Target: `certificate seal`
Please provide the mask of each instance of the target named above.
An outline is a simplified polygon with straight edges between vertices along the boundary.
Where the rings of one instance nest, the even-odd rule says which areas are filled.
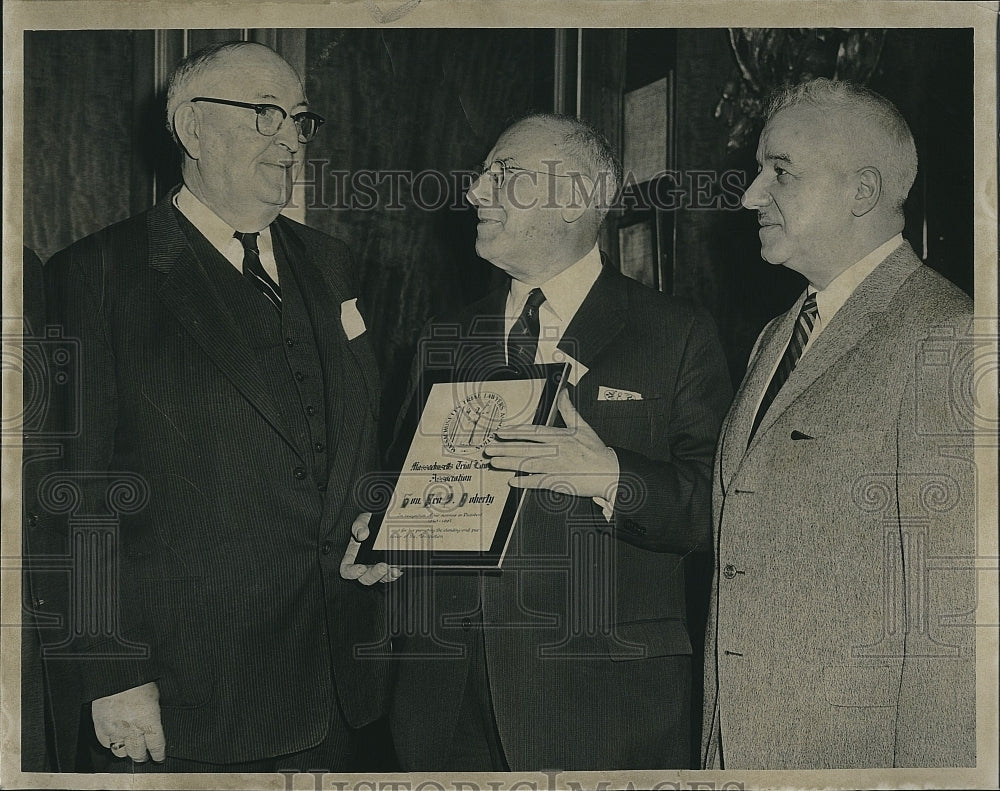
[[[501,427],[507,412],[507,406],[504,400],[498,393],[483,391],[468,396],[453,408],[443,423],[441,433],[442,443],[447,452],[459,455],[477,454],[492,441],[494,432]]]

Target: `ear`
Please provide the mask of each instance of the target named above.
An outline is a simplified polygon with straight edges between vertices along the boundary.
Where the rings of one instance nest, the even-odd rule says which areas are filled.
[[[875,166],[865,166],[856,172],[856,190],[853,197],[852,214],[857,217],[865,215],[877,205],[881,196],[881,174]]]
[[[561,215],[564,222],[568,224],[576,222],[585,214],[587,207],[582,205],[570,205],[561,209]]]
[[[576,178],[560,179],[560,202],[562,206],[561,215],[564,222],[569,224],[579,221],[591,207],[590,203],[594,197],[588,198],[588,192]]]
[[[194,105],[190,102],[181,105],[175,112],[173,120],[173,127],[177,138],[188,157],[196,160],[200,158],[200,128],[199,119]]]

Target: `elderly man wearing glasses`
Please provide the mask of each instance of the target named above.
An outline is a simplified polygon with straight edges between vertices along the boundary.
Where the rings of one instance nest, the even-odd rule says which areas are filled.
[[[109,581],[96,600],[73,600],[75,622],[105,627],[49,637],[72,645],[97,739],[118,758],[118,768],[169,771],[271,771],[285,769],[342,771],[351,768],[355,729],[381,716],[387,675],[383,660],[357,657],[355,646],[379,641],[384,609],[376,590],[344,581],[336,571],[354,520],[352,485],[372,464],[379,385],[375,361],[358,308],[349,252],[341,242],[280,216],[307,145],[324,121],[309,109],[299,76],[282,58],[263,45],[241,42],[213,46],[182,61],[170,80],[167,123],[182,155],[183,184],[151,210],[96,233],[55,256],[48,266],[53,321],[80,344],[78,434],[66,443],[61,474],[77,494],[75,512],[117,516],[117,528],[93,554],[94,573]],[[61,768],[74,769],[76,727],[60,727]],[[38,600],[57,601],[38,580]]]
[[[448,376],[457,382],[473,380],[493,367],[570,361],[569,386],[558,405],[565,428],[504,428],[484,449],[494,468],[511,471],[510,485],[528,489],[500,573],[407,571],[345,562],[343,573],[365,582],[388,581],[402,603],[399,666],[390,720],[399,760],[410,771],[523,771],[690,767],[691,763],[692,648],[686,622],[684,554],[709,551],[711,464],[718,428],[730,401],[731,387],[716,329],[704,310],[638,284],[601,259],[599,229],[622,179],[621,168],[604,137],[576,119],[539,114],[519,121],[501,135],[467,194],[478,215],[476,252],[509,275],[509,283],[456,315],[432,323],[428,338],[455,337],[454,353],[429,355],[417,378]],[[363,518],[354,530],[361,540],[368,530]]]

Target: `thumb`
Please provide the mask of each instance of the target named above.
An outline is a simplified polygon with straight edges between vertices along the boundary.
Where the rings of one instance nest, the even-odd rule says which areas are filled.
[[[574,407],[570,398],[567,390],[562,390],[559,394],[557,402],[558,410],[567,428],[578,433],[578,438],[582,440],[595,440],[600,441],[599,437]]]
[[[103,720],[100,724],[95,720],[94,724],[95,734],[99,742],[103,747],[108,748],[110,747],[110,733],[104,726]]]
[[[352,525],[352,535],[355,541],[362,542],[369,536],[369,525],[372,514],[371,512],[362,512],[354,521]]]

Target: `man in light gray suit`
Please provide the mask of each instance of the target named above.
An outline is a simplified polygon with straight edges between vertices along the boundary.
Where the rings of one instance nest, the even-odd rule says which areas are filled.
[[[763,259],[802,273],[810,284],[794,305],[764,328],[723,428],[716,453],[713,496],[715,575],[707,639],[703,757],[706,768],[841,768],[975,765],[975,588],[974,473],[971,432],[962,430],[957,409],[965,382],[933,362],[961,358],[972,303],[964,293],[921,263],[903,236],[903,205],[918,170],[913,137],[898,110],[882,96],[850,84],[821,79],[786,89],[772,100],[757,152],[760,172],[745,194],[742,205],[758,212]]]

